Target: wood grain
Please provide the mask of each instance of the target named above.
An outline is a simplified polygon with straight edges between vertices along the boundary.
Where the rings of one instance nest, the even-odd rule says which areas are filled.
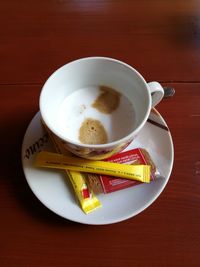
[[[138,1],[125,0],[121,1],[114,0],[108,1],[66,1],[62,0],[42,1],[13,1],[1,1],[0,7],[2,15],[0,19],[0,34],[1,38],[0,47],[0,56],[1,60],[0,71],[0,83],[8,84],[13,83],[37,83],[44,82],[49,75],[57,68],[70,61],[81,57],[102,55],[120,59],[130,64],[141,72],[147,80],[172,81],[200,81],[199,75],[200,63],[200,9],[198,0],[189,1],[183,0],[170,1],[166,0]]]
[[[200,266],[199,248],[200,244],[200,137],[200,71],[200,4],[198,0],[187,1],[183,0],[122,1],[118,0],[76,1],[55,0],[49,1],[27,1],[9,0],[0,2],[0,41],[0,94],[0,117],[1,129],[0,134],[1,152],[0,197],[0,266],[115,266]],[[175,87],[176,93],[174,97],[162,101],[157,108],[165,119],[172,134],[175,150],[174,167],[169,181],[163,193],[149,208],[135,217],[120,223],[104,226],[87,226],[64,220],[53,213],[40,203],[29,188],[23,173],[21,163],[21,145],[25,131],[31,119],[39,109],[38,102],[40,91],[45,80],[58,67],[76,58],[96,55],[108,56],[120,59],[130,64],[140,71],[148,81],[156,80],[167,86]]]

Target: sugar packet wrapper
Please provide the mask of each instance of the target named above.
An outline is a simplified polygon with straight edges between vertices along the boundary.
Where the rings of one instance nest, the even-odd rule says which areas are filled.
[[[88,175],[87,173],[87,178],[89,186],[91,187],[96,194],[101,193],[105,193],[105,194],[124,189],[130,187],[138,185],[142,183],[134,180],[124,179],[114,177],[105,175],[101,175],[93,174],[89,173]],[[138,149],[134,149],[124,152],[122,152],[111,157],[103,161],[106,161],[116,163],[126,164],[141,165],[139,164],[146,165],[150,165],[151,167],[151,181],[155,180],[155,178],[159,176],[159,173],[154,163],[146,149],[140,148],[136,148]]]

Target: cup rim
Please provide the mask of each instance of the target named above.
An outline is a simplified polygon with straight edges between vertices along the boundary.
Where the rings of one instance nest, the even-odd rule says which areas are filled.
[[[150,96],[150,92],[148,89],[147,83],[144,78],[138,71],[128,64],[120,60],[109,57],[97,56],[92,56],[90,57],[86,57],[73,60],[63,65],[57,69],[48,77],[43,86],[40,93],[39,101],[39,105],[41,116],[44,122],[49,129],[58,137],[64,141],[73,145],[78,146],[83,148],[98,149],[105,149],[111,147],[113,147],[132,139],[140,130],[143,127],[147,120],[151,109],[151,105],[152,101]],[[74,64],[78,62],[90,60],[106,60],[114,62],[122,65],[128,68],[137,74],[143,83],[147,90],[147,94],[149,98],[149,103],[146,114],[145,115],[142,122],[141,121],[140,125],[127,135],[115,141],[103,144],[88,144],[80,143],[71,139],[66,138],[55,129],[50,126],[47,119],[46,121],[45,119],[45,115],[42,108],[42,99],[43,93],[49,80],[53,78],[56,74],[68,65]]]

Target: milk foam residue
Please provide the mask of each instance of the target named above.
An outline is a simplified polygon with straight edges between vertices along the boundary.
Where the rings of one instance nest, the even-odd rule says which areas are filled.
[[[122,138],[128,134],[133,130],[135,118],[133,105],[132,104],[127,97],[111,88],[103,86],[98,86],[94,87],[88,87],[80,89],[76,91],[64,99],[58,111],[58,129],[62,134],[65,137],[79,143],[96,144],[100,144],[115,141]],[[87,135],[87,139],[82,137]]]

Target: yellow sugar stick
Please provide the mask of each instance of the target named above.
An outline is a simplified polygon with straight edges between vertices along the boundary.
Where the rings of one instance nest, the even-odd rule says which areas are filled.
[[[102,161],[96,161],[79,158],[77,157],[67,156],[60,154],[43,151],[39,153],[38,152],[35,163],[37,167],[44,167],[61,169],[91,173],[102,174],[123,178],[135,180],[142,182],[149,183],[150,181],[150,165],[133,165],[114,163]]]
[[[88,187],[87,180],[84,174],[76,171],[71,171],[66,169],[65,171],[67,176],[69,179],[73,187],[74,191],[74,192],[79,202],[81,209],[87,214],[92,212],[98,208],[102,207],[102,205],[98,198],[94,194],[92,189]],[[48,128],[47,128],[45,124],[44,125],[44,126],[49,135],[50,138],[57,152],[61,154],[66,152],[66,150],[63,150],[63,146],[60,140],[54,136]],[[70,156],[70,151],[69,154]]]

